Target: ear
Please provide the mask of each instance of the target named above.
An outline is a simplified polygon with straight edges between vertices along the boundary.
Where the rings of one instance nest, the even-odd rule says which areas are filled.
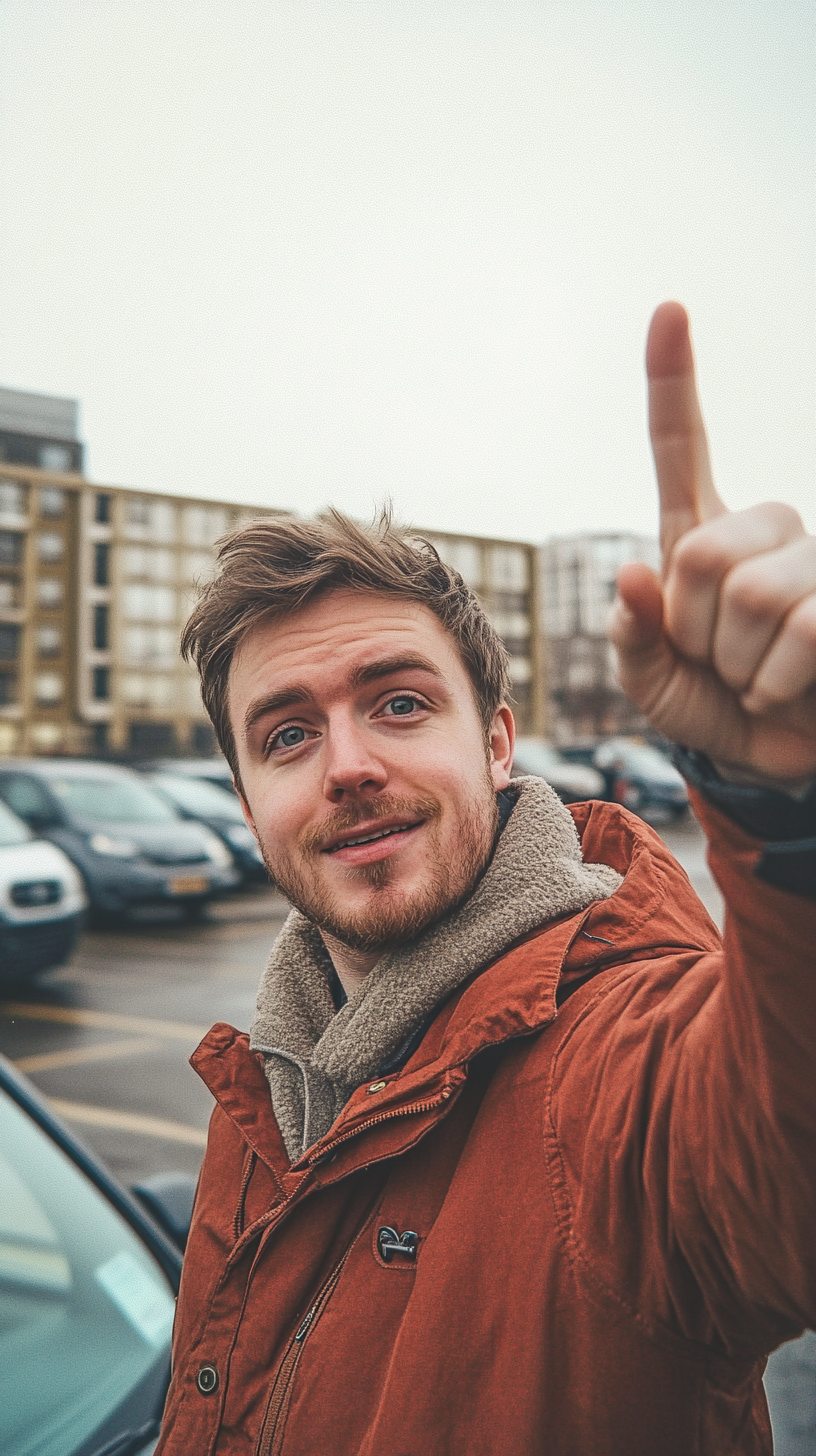
[[[498,792],[509,785],[513,759],[516,734],[514,718],[509,706],[501,705],[494,716],[489,738],[490,770],[493,785]]]
[[[240,803],[246,823],[257,840],[258,836],[256,826],[248,803],[245,797],[241,786],[238,780],[233,778],[233,786]]]

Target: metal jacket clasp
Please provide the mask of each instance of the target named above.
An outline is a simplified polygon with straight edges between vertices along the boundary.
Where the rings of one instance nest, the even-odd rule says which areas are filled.
[[[400,1255],[409,1260],[415,1260],[419,1238],[418,1234],[409,1230],[400,1235],[393,1227],[385,1226],[379,1229],[377,1236],[377,1249],[384,1262],[389,1263],[395,1254]]]

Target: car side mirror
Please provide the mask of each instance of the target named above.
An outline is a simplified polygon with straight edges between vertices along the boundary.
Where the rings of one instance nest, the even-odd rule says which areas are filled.
[[[138,1200],[161,1229],[183,1252],[185,1248],[189,1232],[197,1183],[197,1179],[188,1174],[176,1173],[155,1174],[133,1186],[132,1191]]]

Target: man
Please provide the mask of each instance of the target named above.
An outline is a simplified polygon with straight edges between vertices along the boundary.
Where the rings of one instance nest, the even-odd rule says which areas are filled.
[[[816,1320],[814,1089],[816,894],[816,544],[784,505],[728,514],[712,487],[684,311],[664,304],[653,319],[647,356],[661,511],[663,582],[641,565],[623,570],[612,630],[626,691],[680,749],[728,908],[724,943],[655,833],[615,805],[564,806],[540,780],[510,780],[514,733],[503,649],[471,594],[429,549],[407,542],[385,522],[366,532],[345,521],[253,525],[221,548],[222,574],[205,593],[186,630],[209,711],[270,870],[294,906],[262,981],[251,1039],[219,1024],[192,1058],[216,1100],[179,1299],[173,1380],[159,1453],[507,1456],[683,1456],[771,1450],[761,1378],[766,1353]]]

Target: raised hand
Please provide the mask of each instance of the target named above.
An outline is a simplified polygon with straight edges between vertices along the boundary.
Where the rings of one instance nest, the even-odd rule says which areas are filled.
[[[788,505],[772,503],[730,513],[718,496],[712,480],[705,429],[697,395],[687,314],[678,303],[663,303],[652,318],[647,347],[650,428],[660,500],[662,579],[643,564],[628,565],[618,575],[618,594],[608,630],[616,649],[619,677],[625,692],[668,739],[705,752],[718,765],[784,783],[798,783],[816,774],[816,538],[808,535],[798,514]]]

